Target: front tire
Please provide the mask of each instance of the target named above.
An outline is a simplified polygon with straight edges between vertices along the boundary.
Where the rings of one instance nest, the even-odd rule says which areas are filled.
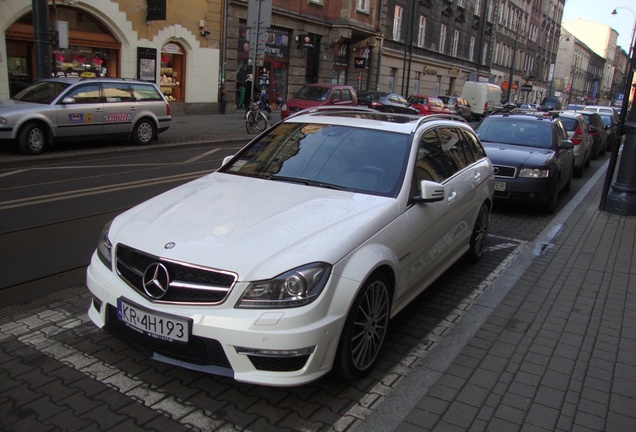
[[[259,112],[256,120],[255,121],[255,128],[259,131],[263,131],[267,128],[268,124],[267,118],[265,114],[263,112]]]
[[[490,208],[487,203],[483,203],[479,211],[471,236],[469,244],[469,249],[465,257],[472,263],[477,262],[482,255],[485,249],[487,240],[490,222]]]
[[[20,131],[18,137],[18,145],[19,149],[23,154],[34,155],[42,153],[48,143],[49,137],[49,132],[47,128],[38,123],[31,123],[24,126]]]
[[[390,313],[390,294],[389,283],[385,277],[378,273],[371,276],[365,283],[355,299],[347,317],[339,342],[335,360],[337,372],[343,377],[349,379],[356,379],[365,376],[374,365],[383,346],[388,328]]]
[[[132,137],[135,144],[140,145],[147,145],[151,143],[154,138],[156,134],[156,129],[154,123],[149,119],[142,119],[136,124],[134,128]]]

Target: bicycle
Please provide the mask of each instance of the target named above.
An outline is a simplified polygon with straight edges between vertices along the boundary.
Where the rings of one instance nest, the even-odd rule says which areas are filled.
[[[261,106],[260,102],[256,102],[252,101],[250,106],[250,110],[246,112],[245,119],[246,125],[246,129],[247,133],[251,134],[255,129],[259,131],[265,130],[268,126],[268,117]]]

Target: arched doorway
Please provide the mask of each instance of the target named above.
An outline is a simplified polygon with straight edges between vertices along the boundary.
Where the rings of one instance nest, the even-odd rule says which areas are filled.
[[[100,21],[83,11],[71,7],[50,5],[49,10],[49,17],[51,21],[64,21],[68,23],[69,35],[69,47],[64,49],[55,46],[51,52],[52,75],[78,76],[85,72],[93,73],[98,76],[118,76],[120,72],[119,56],[120,44]],[[30,11],[12,24],[5,33],[7,50],[7,63],[11,97],[21,87],[33,83],[35,76],[33,26],[33,15]]]
[[[162,48],[161,52],[160,89],[169,101],[184,101],[185,93],[185,86],[184,77],[185,79],[186,52],[181,45],[175,42],[168,42]]]

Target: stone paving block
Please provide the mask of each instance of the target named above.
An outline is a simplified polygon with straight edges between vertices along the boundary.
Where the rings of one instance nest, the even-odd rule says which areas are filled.
[[[63,406],[60,406],[56,403],[52,401],[50,397],[46,396],[43,396],[24,405],[22,409],[31,410],[36,413],[38,420],[45,423],[47,419],[64,411],[67,411],[67,408]]]
[[[150,430],[176,432],[185,432],[189,430],[187,426],[179,424],[165,415],[160,415],[151,420],[146,424],[144,429]]]
[[[36,432],[58,431],[62,430],[62,429],[52,425],[47,425],[42,423],[38,420],[34,414],[32,414],[19,419],[19,420],[10,424],[4,425],[1,421],[0,423],[3,432]]]
[[[530,408],[527,415],[526,422],[552,431],[556,426],[560,414],[559,407],[550,407],[543,405],[533,403]]]
[[[578,411],[574,420],[574,428],[583,430],[586,429],[596,431],[605,431],[605,421],[604,417],[600,417],[596,416],[580,411]]]
[[[460,391],[455,400],[478,408],[482,406],[485,402],[490,394],[489,389],[472,384],[468,384]]]
[[[96,408],[100,406],[100,402],[91,399],[81,392],[77,392],[63,399],[59,400],[59,404],[67,407],[76,415],[81,415],[86,412]]]

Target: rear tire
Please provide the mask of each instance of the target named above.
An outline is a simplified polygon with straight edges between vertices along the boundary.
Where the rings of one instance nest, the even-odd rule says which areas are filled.
[[[29,123],[20,130],[18,137],[18,145],[19,149],[23,154],[34,155],[42,153],[49,142],[50,133],[46,127],[38,123]]]
[[[389,284],[385,277],[379,273],[374,273],[365,283],[353,302],[341,334],[335,359],[335,367],[338,374],[347,379],[356,379],[365,376],[374,365],[383,346],[387,333],[390,314],[390,293]]]
[[[254,127],[254,115],[251,111],[247,113],[246,118],[246,124],[245,122],[247,134],[248,133],[249,134],[253,133]]]
[[[146,145],[150,144],[155,137],[156,133],[156,129],[155,125],[152,120],[148,119],[142,119],[137,123],[133,129],[132,137],[135,144],[140,145]]]
[[[483,254],[485,249],[488,235],[490,220],[490,208],[487,203],[483,203],[480,209],[471,235],[468,252],[466,254],[466,258],[472,263],[477,262]]]

